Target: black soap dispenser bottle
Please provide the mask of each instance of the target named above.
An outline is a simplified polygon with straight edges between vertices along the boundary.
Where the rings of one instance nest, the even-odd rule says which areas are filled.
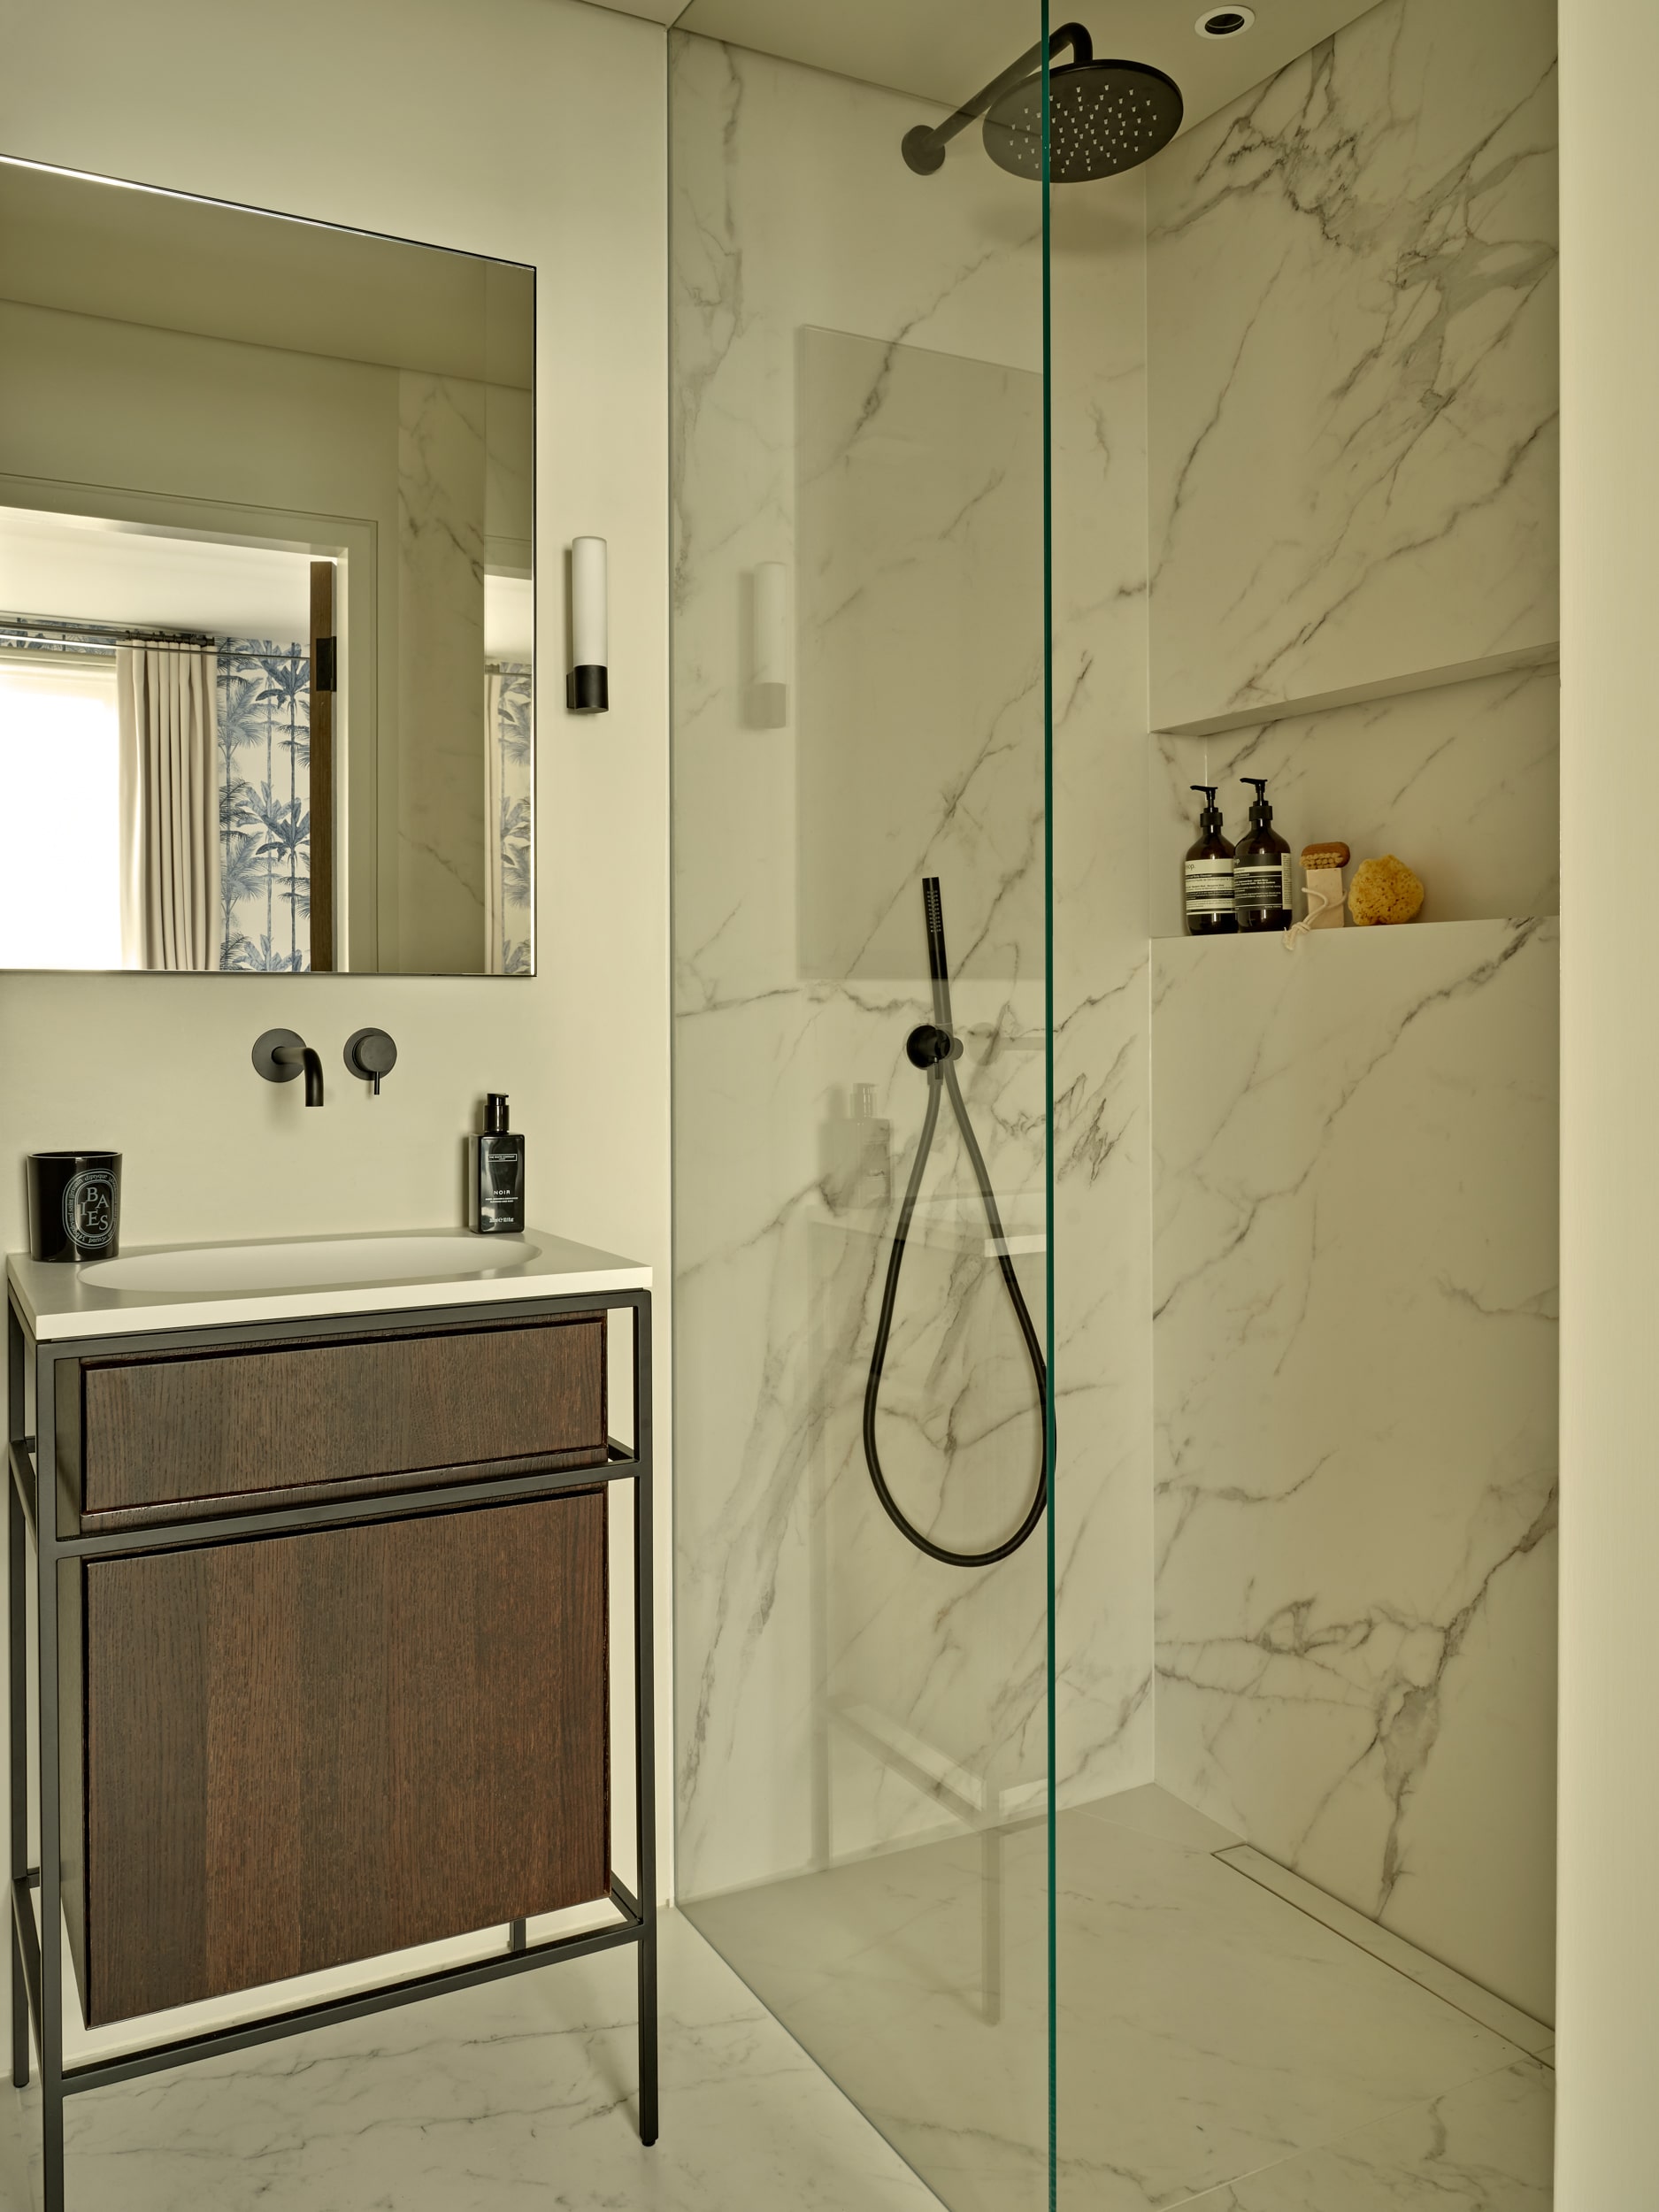
[[[520,1233],[525,1228],[525,1138],[510,1131],[507,1094],[488,1094],[486,1100],[483,1133],[473,1139],[472,1174],[470,1179],[470,1227],[485,1234]]]
[[[1190,787],[1203,794],[1207,802],[1200,814],[1199,837],[1187,851],[1184,863],[1184,905],[1187,933],[1195,936],[1235,933],[1239,926],[1235,914],[1234,848],[1222,833],[1223,817],[1216,803],[1217,787],[1200,785]]]
[[[1272,829],[1272,809],[1266,797],[1266,779],[1241,778],[1241,782],[1253,787],[1256,794],[1249,808],[1249,829],[1236,846],[1234,864],[1234,904],[1237,927],[1240,933],[1287,931],[1292,922],[1291,855],[1288,842]]]

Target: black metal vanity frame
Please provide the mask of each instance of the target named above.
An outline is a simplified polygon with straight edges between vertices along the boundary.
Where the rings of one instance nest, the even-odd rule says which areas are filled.
[[[36,1340],[8,1282],[9,1484],[8,1613],[13,2084],[28,2085],[32,2024],[41,2058],[45,2212],[65,2212],[63,2101],[68,2096],[489,1982],[524,1970],[632,1944],[638,1950],[640,2135],[647,2146],[657,2140],[658,2102],[653,1680],[652,1468],[650,1293],[638,1288],[250,1323]],[[61,1918],[58,1568],[63,1560],[142,1553],[383,1521],[592,1488],[620,1479],[634,1483],[634,1655],[637,1898],[612,1874],[610,1897],[620,1917],[615,1924],[530,1944],[523,1920],[511,1924],[506,1954],[402,1979],[66,2070],[63,2063],[63,1929]],[[89,1535],[61,1535],[56,1509],[55,1367],[61,1360],[328,1340],[357,1327],[446,1328],[626,1310],[634,1312],[633,1449],[611,1442],[605,1464],[242,1512]],[[36,1561],[41,1865],[28,1864],[27,1548],[33,1537]],[[27,1435],[25,1385],[33,1350],[37,1434]],[[39,1927],[30,1892],[40,1893]]]

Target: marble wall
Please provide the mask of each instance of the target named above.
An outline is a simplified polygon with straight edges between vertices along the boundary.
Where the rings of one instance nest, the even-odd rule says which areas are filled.
[[[897,154],[917,103],[687,35],[672,38],[680,1890],[695,1897],[1041,1801],[1047,1718],[1041,1540],[981,1572],[936,1565],[907,1546],[874,1499],[859,1443],[862,1399],[893,1203],[836,1170],[860,1125],[849,1119],[849,1093],[872,1086],[901,1186],[920,1125],[924,1082],[903,1057],[908,1028],[927,1015],[919,879],[941,878],[961,1029],[963,1080],[1039,1327],[1043,1325],[1044,1034],[1040,204],[1028,189],[978,160],[917,180]],[[1143,208],[1138,179],[1107,192],[1065,226],[1056,442],[1077,493],[1058,549],[1056,874],[1076,927],[1061,934],[1056,991],[1062,1766],[1068,1786],[1094,1793],[1150,1777],[1149,1301],[1145,1234]],[[948,1116],[905,1273],[879,1433],[896,1490],[939,1540],[982,1546],[1023,1513],[1041,1441],[1031,1379]],[[754,727],[745,608],[760,562],[783,562],[793,582],[795,664],[782,727]],[[1122,776],[1109,813],[1102,747]]]
[[[1058,1400],[1056,1697],[1062,1801],[1158,1780],[1478,1979],[1548,2008],[1556,678],[1547,12],[1391,0],[1218,117],[1200,123],[1146,171],[1054,204],[1055,1214]],[[680,1878],[691,1899],[1041,1800],[1043,1589],[1037,1553],[977,1576],[936,1566],[905,1548],[873,1501],[858,1425],[894,1191],[902,1186],[924,1095],[902,1038],[923,1012],[919,878],[945,877],[964,1079],[1035,1309],[1044,1185],[1035,204],[982,161],[915,180],[894,157],[910,102],[679,35],[672,39]],[[948,1541],[980,1543],[1028,1494],[1035,1432],[1031,1391],[955,1141],[947,1142],[904,1279],[881,1435],[905,1498]],[[1294,841],[1402,850],[1430,887],[1426,925],[1409,933],[1204,947],[1173,936],[1192,781],[1269,776]],[[794,586],[793,687],[780,726],[750,712],[752,573],[783,563]],[[868,1084],[892,1182],[859,1167]]]
[[[1555,0],[1386,0],[1342,32],[1177,141],[1148,170],[1153,723],[1164,728],[1548,645],[1557,635]]]
[[[1554,7],[1388,0],[1231,108],[1201,123],[1151,165],[1148,254],[1152,580],[1153,871],[1158,1779],[1275,1858],[1537,2014],[1552,2008],[1555,1605],[1557,796]],[[1179,864],[1198,780],[1220,783],[1230,825],[1243,821],[1241,772],[1266,775],[1286,837],[1401,854],[1427,882],[1423,921],[1407,932],[1323,933],[1299,947],[1179,938]]]
[[[1547,919],[1317,933],[1290,951],[1272,941],[1174,939],[1156,947],[1154,1080],[1156,1185],[1159,1780],[1275,1858],[1537,2016],[1549,2016],[1552,1986],[1555,1444],[1556,925]]]
[[[488,387],[453,376],[400,370],[398,376],[397,500],[399,522],[397,740],[395,761],[383,751],[381,776],[395,772],[396,811],[385,821],[382,847],[383,889],[396,887],[395,961],[386,958],[388,933],[382,922],[381,964],[408,972],[465,972],[487,969],[484,574],[488,438]],[[390,887],[383,883],[388,859],[396,858]]]

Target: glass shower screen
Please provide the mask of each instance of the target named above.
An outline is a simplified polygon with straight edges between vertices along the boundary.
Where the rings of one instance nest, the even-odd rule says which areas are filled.
[[[699,5],[670,37],[672,189],[678,1886],[687,1915],[953,2212],[1038,2212],[1049,2202],[1049,1555],[1045,1409],[1048,1348],[1048,813],[1043,186],[989,160],[977,124],[917,165],[906,156],[991,70],[974,53],[936,58],[938,85],[896,92],[698,34]]]

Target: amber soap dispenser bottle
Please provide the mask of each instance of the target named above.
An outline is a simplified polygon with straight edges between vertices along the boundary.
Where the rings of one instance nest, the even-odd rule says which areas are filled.
[[[1272,829],[1272,809],[1266,798],[1266,779],[1240,779],[1256,792],[1249,809],[1249,829],[1236,846],[1234,866],[1234,897],[1237,928],[1240,933],[1286,931],[1292,921],[1291,856],[1288,842]]]
[[[488,1094],[486,1100],[483,1133],[473,1139],[472,1172],[470,1180],[470,1226],[480,1233],[515,1233],[525,1228],[525,1138],[510,1131],[507,1094]]]
[[[1198,839],[1189,849],[1184,859],[1184,908],[1187,933],[1194,936],[1236,933],[1234,848],[1222,833],[1223,817],[1216,803],[1217,787],[1198,785],[1190,787],[1204,795],[1206,803],[1200,814]]]

